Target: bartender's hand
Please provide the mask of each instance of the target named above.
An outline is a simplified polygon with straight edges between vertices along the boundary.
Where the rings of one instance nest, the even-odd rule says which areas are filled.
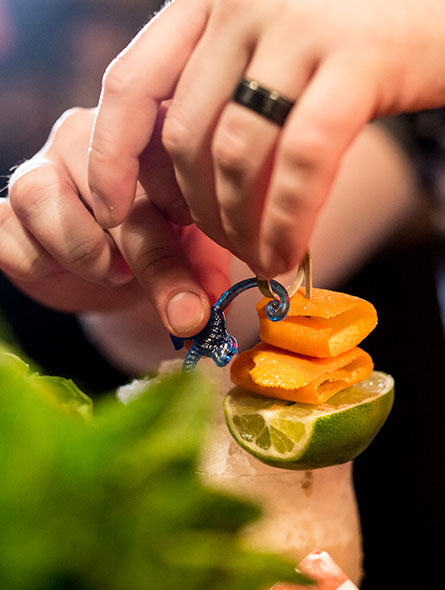
[[[168,206],[168,200],[178,189],[169,159],[161,144],[157,130],[152,134],[149,146],[141,157],[144,162],[144,185],[150,189],[153,200],[149,199],[141,185],[137,185],[135,198],[127,209],[124,223],[109,232],[103,230],[96,221],[91,211],[91,196],[87,181],[87,155],[94,115],[93,110],[75,109],[68,112],[56,123],[46,144],[32,159],[19,166],[11,179],[8,199],[0,199],[0,268],[27,294],[48,306],[76,312],[117,310],[134,306],[150,299],[167,329],[178,336],[192,335],[204,326],[209,314],[209,300],[215,299],[228,285],[229,255],[194,226],[183,227],[190,222],[188,215]],[[157,207],[158,192],[162,192],[165,206],[162,214]],[[184,226],[178,227],[171,221],[179,221]]]
[[[164,144],[173,159],[180,190],[172,194],[160,193],[155,205],[182,221],[189,211],[196,224],[209,236],[243,258],[259,276],[269,277],[292,268],[301,258],[316,218],[330,188],[343,155],[365,123],[379,115],[439,106],[445,104],[445,2],[441,0],[273,0],[175,0],[151,22],[110,66],[105,76],[89,160],[89,179],[95,215],[104,227],[114,227],[123,221],[131,210],[141,163],[140,156],[151,138],[161,100],[174,96],[163,131]],[[254,112],[231,101],[232,92],[243,75],[297,102],[282,128]]]

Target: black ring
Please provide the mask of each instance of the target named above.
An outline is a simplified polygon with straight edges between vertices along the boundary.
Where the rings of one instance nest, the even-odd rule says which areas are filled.
[[[263,117],[275,123],[280,126],[283,126],[290,111],[296,103],[284,97],[274,90],[269,90],[261,86],[254,80],[250,80],[246,78],[242,78],[239,82],[232,97],[233,101],[252,110]]]

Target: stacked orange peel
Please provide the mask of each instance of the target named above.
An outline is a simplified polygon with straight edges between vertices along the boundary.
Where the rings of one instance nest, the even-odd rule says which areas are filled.
[[[260,331],[261,343],[251,349],[240,354],[232,363],[231,376],[234,383],[244,389],[269,397],[310,404],[322,404],[336,393],[370,376],[374,366],[370,355],[357,346],[377,325],[377,312],[372,304],[358,297],[338,292],[321,289],[313,289],[311,299],[304,297],[304,292],[301,288],[291,299],[289,311],[287,318],[279,322],[272,322],[266,317],[265,308],[269,300],[265,298],[256,306],[260,321]]]

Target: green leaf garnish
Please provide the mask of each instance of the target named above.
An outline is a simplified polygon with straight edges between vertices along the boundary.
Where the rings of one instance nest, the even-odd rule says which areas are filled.
[[[270,588],[277,580],[303,583],[305,578],[294,572],[293,566],[278,557],[249,551],[243,547],[238,538],[238,531],[260,513],[255,506],[204,487],[195,471],[210,410],[211,385],[199,374],[177,374],[149,387],[139,399],[125,406],[110,397],[98,403],[92,418],[90,400],[69,380],[38,375],[14,355],[4,351],[0,353],[0,576],[2,587],[14,590],[29,588],[36,590],[150,590],[155,588],[176,590],[256,590]]]

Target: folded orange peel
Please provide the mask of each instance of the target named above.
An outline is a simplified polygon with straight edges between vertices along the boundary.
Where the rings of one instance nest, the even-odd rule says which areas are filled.
[[[312,404],[322,404],[336,393],[351,385],[369,377],[373,369],[373,363],[370,355],[358,347],[334,357],[326,358],[312,358],[283,350],[266,344],[260,343],[253,348],[240,354],[232,363],[231,372],[232,381],[238,386],[261,395],[296,402]]]
[[[272,322],[266,318],[265,309],[269,299],[265,298],[256,306],[260,320],[260,333],[261,341],[296,353],[319,358],[334,357],[357,346],[375,327],[377,323],[377,312],[372,304],[358,297],[338,292],[314,288],[310,299],[305,298],[302,288],[291,298],[289,312],[286,318],[279,322]]]
[[[253,348],[240,354],[233,362],[231,368],[232,382],[247,390],[264,396],[308,404],[322,404],[336,393],[371,376],[374,365],[370,355],[356,346],[374,329],[377,323],[377,312],[372,304],[356,296],[322,289],[313,289],[311,298],[305,298],[302,288],[291,298],[288,316],[280,322],[272,322],[266,317],[265,308],[270,299],[265,298],[256,306],[260,319],[260,334],[262,342]]]

